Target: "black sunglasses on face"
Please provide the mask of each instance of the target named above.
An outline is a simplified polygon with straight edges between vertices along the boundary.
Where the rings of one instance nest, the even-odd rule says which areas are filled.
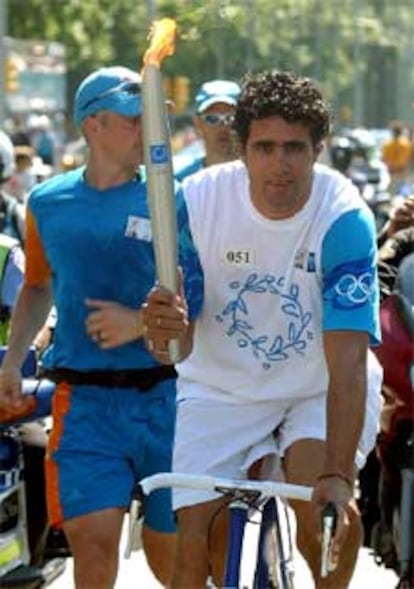
[[[137,82],[122,82],[122,83],[99,94],[89,100],[82,106],[82,110],[86,110],[90,105],[104,98],[115,93],[123,92],[129,95],[139,95],[141,92],[141,85]]]

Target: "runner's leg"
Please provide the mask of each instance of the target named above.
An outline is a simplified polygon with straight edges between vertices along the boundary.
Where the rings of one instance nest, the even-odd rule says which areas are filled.
[[[64,523],[63,528],[69,543],[74,559],[74,576],[76,589],[113,589],[118,569],[118,550],[124,514],[124,510],[112,508],[73,518]]]

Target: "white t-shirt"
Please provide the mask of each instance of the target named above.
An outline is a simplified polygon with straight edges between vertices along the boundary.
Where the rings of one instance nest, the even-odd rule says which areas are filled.
[[[375,244],[375,225],[371,214],[350,181],[338,173],[322,165],[315,165],[311,194],[303,208],[291,218],[284,220],[268,220],[254,208],[250,198],[247,170],[241,161],[210,167],[184,180],[183,185],[193,239],[199,255],[204,274],[205,292],[202,312],[196,323],[193,353],[178,366],[178,398],[183,380],[199,382],[213,387],[212,394],[228,401],[304,398],[327,390],[328,376],[322,341],[323,329],[356,329],[369,332],[374,340],[379,336],[372,303],[377,297],[375,278],[375,254],[373,250],[362,265],[360,248],[366,249],[358,235],[366,233],[366,218],[372,225],[372,234],[367,239]],[[340,217],[346,220],[343,225],[347,231],[354,226],[356,234],[348,236],[342,251],[323,256],[323,243]],[[341,231],[335,229],[330,247],[337,242]],[[192,387],[192,396],[198,397],[197,387]],[[355,249],[355,256],[348,254]]]

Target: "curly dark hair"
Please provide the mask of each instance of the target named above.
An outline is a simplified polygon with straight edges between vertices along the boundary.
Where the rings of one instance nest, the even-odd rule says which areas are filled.
[[[313,81],[308,78],[300,77],[293,73],[283,71],[274,70],[258,73],[249,73],[245,75],[236,108],[233,126],[243,147],[247,144],[252,120],[260,119],[272,116],[279,116],[288,122],[301,124],[309,128],[313,145],[316,145],[328,135],[330,129],[331,119],[330,107]]]

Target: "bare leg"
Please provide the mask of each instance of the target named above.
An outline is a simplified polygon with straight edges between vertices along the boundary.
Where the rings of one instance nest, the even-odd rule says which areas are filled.
[[[223,499],[216,500],[179,509],[177,513],[178,521],[178,532],[177,557],[172,586],[175,589],[187,588],[196,589],[205,589],[207,577],[212,574],[216,586],[222,586],[223,582],[227,541],[228,513],[227,509],[219,509],[225,504]]]
[[[108,509],[67,520],[64,524],[64,530],[74,558],[74,573],[76,589],[112,589],[115,583],[118,569],[118,550],[124,513],[122,509]]]
[[[170,586],[172,578],[174,565],[176,554],[176,534],[172,533],[161,533],[144,526],[142,534],[143,545],[147,561],[153,573],[160,583],[166,587]]]
[[[314,578],[316,589],[346,589],[352,577],[362,539],[362,528],[356,502],[349,508],[349,517],[350,523],[346,540],[342,550],[338,568],[325,579],[320,578],[320,564],[321,546],[317,538],[317,523],[314,518],[314,513],[309,503],[300,501],[291,501],[291,505],[295,512],[297,520],[297,543],[300,551],[308,563]],[[287,482],[313,486],[318,475],[322,470],[325,454],[325,443],[321,441],[308,439],[295,442],[287,451],[284,462],[284,467]]]

